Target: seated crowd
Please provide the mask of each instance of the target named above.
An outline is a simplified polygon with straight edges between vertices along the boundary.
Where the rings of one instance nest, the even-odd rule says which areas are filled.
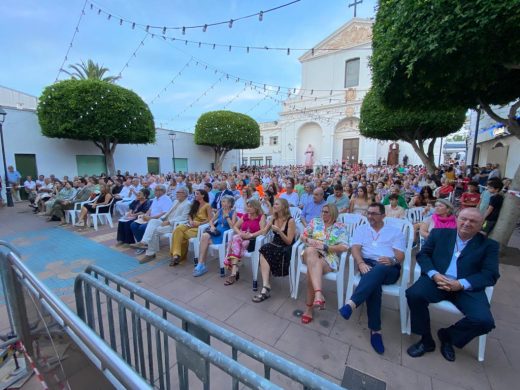
[[[362,303],[366,303],[371,345],[380,354],[385,353],[381,329],[381,306],[382,286],[395,283],[400,279],[407,243],[402,230],[384,222],[385,218],[408,219],[414,224],[416,244],[421,246],[416,260],[421,269],[421,276],[406,292],[411,314],[411,331],[422,338],[408,349],[409,356],[418,357],[435,349],[429,322],[428,303],[450,300],[465,316],[462,320],[438,333],[442,355],[452,362],[455,358],[454,346],[461,348],[473,338],[491,331],[494,325],[484,289],[495,284],[498,278],[498,244],[487,237],[496,224],[502,204],[504,182],[498,177],[483,178],[470,169],[466,175],[460,166],[450,166],[428,175],[423,166],[368,166],[360,164],[350,168],[338,165],[308,174],[303,167],[247,168],[228,173],[210,172],[195,174],[141,175],[119,174],[112,177],[79,177],[72,180],[40,177],[37,183],[28,176],[24,186],[35,213],[65,224],[65,213],[75,208],[79,212],[76,227],[85,228],[89,215],[97,211],[117,214],[119,218],[117,233],[118,246],[128,244],[135,249],[141,263],[153,260],[159,251],[161,236],[170,237],[170,266],[178,266],[186,261],[191,238],[198,237],[198,261],[193,271],[194,278],[208,273],[207,262],[210,246],[222,245],[228,236],[223,263],[229,274],[224,283],[228,287],[240,280],[240,264],[245,255],[257,251],[263,288],[251,299],[258,303],[270,298],[272,291],[270,278],[288,276],[295,242],[303,245],[302,260],[307,267],[306,307],[301,317],[303,325],[313,321],[314,309],[324,310],[326,298],[322,290],[323,275],[338,271],[341,255],[349,251],[360,274],[360,282],[339,312],[347,321]],[[344,214],[359,215],[365,222],[349,234],[341,219]],[[421,218],[411,219],[407,209],[417,210]],[[269,237],[260,248],[256,247],[258,237]]]

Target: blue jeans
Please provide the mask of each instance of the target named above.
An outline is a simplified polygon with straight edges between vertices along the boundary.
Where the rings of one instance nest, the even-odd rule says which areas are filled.
[[[141,241],[146,229],[147,225],[148,224],[140,224],[134,221],[135,222],[132,222],[130,227],[134,236],[136,242],[140,242]]]
[[[401,266],[399,264],[390,266],[377,263],[377,261],[369,259],[364,259],[365,263],[372,267],[371,271],[361,275],[361,279],[351,298],[357,307],[365,301],[367,305],[368,327],[375,332],[381,330],[381,313],[382,285],[394,284],[400,277]]]

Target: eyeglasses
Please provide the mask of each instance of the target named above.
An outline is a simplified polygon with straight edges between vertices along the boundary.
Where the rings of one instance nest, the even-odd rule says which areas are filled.
[[[367,212],[367,216],[375,216],[384,215],[381,213],[371,212]]]

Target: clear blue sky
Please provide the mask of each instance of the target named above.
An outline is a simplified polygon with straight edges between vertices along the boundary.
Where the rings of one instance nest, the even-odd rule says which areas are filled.
[[[89,59],[110,68],[110,74],[118,74],[130,58],[129,66],[122,71],[122,78],[117,84],[136,91],[150,106],[157,126],[183,130],[192,130],[200,114],[206,111],[226,108],[235,111],[247,113],[259,121],[275,120],[280,107],[273,101],[254,91],[244,90],[244,84],[228,80],[217,81],[221,75],[191,63],[167,90],[161,92],[193,56],[223,71],[241,78],[269,84],[296,87],[300,85],[300,64],[297,58],[304,52],[292,50],[290,56],[285,52],[251,50],[249,54],[243,49],[216,48],[166,41],[159,37],[147,37],[135,56],[131,56],[146,35],[138,26],[133,30],[127,22],[120,26],[119,16],[145,25],[176,26],[202,25],[235,18],[282,5],[291,0],[101,0],[89,1],[64,67]],[[85,0],[1,0],[0,5],[0,34],[2,38],[0,62],[0,85],[38,96],[44,87],[54,82],[69,45]],[[167,31],[167,37],[230,45],[311,48],[353,16],[353,9],[347,6],[354,0],[302,0],[297,3],[264,15],[263,21],[253,18],[235,22],[231,29],[226,25],[211,27],[204,33],[201,29],[187,30],[185,36],[179,31]],[[358,17],[373,17],[376,0],[365,0],[358,8]],[[109,21],[104,13],[98,15],[98,7],[114,15]],[[162,96],[150,104],[159,92]],[[69,77],[62,72],[60,79]],[[92,2],[95,10],[89,9]]]

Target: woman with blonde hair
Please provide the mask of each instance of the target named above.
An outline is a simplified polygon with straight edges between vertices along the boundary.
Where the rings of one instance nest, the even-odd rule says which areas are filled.
[[[260,267],[263,284],[260,294],[254,296],[252,300],[257,303],[261,302],[269,298],[271,290],[270,279],[271,274],[276,277],[288,276],[292,250],[295,239],[296,231],[296,224],[290,213],[289,202],[285,199],[279,198],[274,201],[273,208],[273,218],[268,221],[263,233],[264,234],[271,230],[273,233],[273,241],[264,245],[260,248]]]
[[[337,271],[339,267],[339,258],[342,252],[348,251],[348,240],[345,226],[341,223],[337,222],[338,214],[338,208],[333,204],[325,204],[322,209],[321,214],[321,218],[314,218],[307,226],[302,236],[301,241],[306,245],[303,254],[303,260],[307,267],[307,288],[306,309],[301,319],[302,324],[309,324],[313,319],[313,308],[316,307],[322,310],[325,308],[325,300],[321,288],[323,274]]]
[[[266,220],[259,201],[255,199],[249,199],[246,204],[246,214],[239,218],[233,228],[235,234],[229,244],[228,248],[228,252],[224,263],[227,269],[231,271],[230,276],[225,280],[225,286],[233,284],[239,280],[239,274],[238,267],[243,256],[246,251],[250,252],[254,251],[255,247],[256,237],[262,234],[265,226]]]
[[[99,208],[98,213],[106,213],[110,211],[111,201],[113,196],[110,192],[109,186],[103,183],[100,187],[100,193],[98,199],[93,203],[84,205],[81,210],[78,221],[74,226],[80,227],[84,227],[87,219],[88,214],[92,214],[96,212],[96,208],[99,206],[104,206]]]

